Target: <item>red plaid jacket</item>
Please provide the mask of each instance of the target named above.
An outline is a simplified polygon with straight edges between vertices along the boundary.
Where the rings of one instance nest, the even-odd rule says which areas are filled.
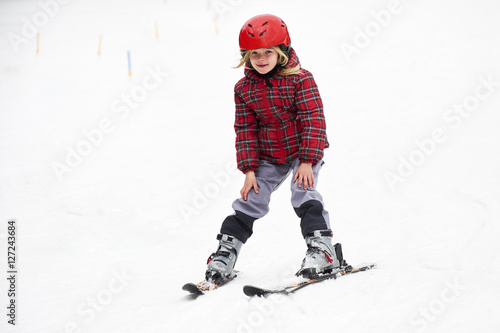
[[[281,76],[278,72],[265,78],[261,76],[254,70],[246,68],[244,77],[235,86],[235,96],[236,112],[235,119],[236,145],[238,169],[245,173],[249,171],[256,171],[260,160],[266,160],[273,163],[286,163],[298,157],[301,162],[316,164],[323,156],[323,150],[329,146],[326,134],[326,127],[322,102],[317,86],[311,73],[302,68],[298,74],[285,76]],[[300,65],[298,58],[293,48],[290,55],[289,65],[293,67]]]

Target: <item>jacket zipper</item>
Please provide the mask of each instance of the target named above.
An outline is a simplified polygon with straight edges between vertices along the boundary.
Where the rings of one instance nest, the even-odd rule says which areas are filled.
[[[279,155],[278,157],[280,161],[280,163],[285,163],[285,155],[284,148],[281,141],[282,133],[281,129],[281,125],[278,118],[275,122],[275,127],[274,129],[276,137],[279,150]],[[270,110],[268,98],[267,100],[267,89],[270,88],[267,84],[263,84],[262,88],[263,90],[263,100],[266,113],[270,119],[274,118]]]

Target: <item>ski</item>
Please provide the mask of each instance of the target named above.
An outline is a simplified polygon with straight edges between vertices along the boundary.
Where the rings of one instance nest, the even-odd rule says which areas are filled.
[[[296,283],[277,289],[266,289],[253,286],[247,285],[243,287],[243,291],[246,295],[251,297],[256,296],[266,296],[272,294],[290,294],[298,290],[307,286],[327,280],[332,279],[336,279],[344,275],[351,274],[364,271],[369,270],[376,267],[376,264],[369,264],[353,268],[353,267],[349,265],[344,268],[333,273],[321,275],[319,277],[313,278],[300,282]]]
[[[224,285],[225,285],[236,278],[239,271],[234,271],[235,274],[230,278],[223,283],[221,284],[215,284],[215,283],[204,280],[198,283],[187,283],[181,288],[184,290],[190,293],[190,295],[194,298],[196,298],[209,292],[219,288]]]

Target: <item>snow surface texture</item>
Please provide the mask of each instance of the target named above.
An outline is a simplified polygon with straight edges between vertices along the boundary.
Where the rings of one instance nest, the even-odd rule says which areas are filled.
[[[0,218],[1,277],[6,275],[7,221],[18,220],[18,283],[16,327],[7,323],[7,279],[0,279],[0,332],[500,332],[500,225],[500,112],[500,37],[499,2],[486,0],[288,1],[189,0],[113,1],[1,0],[0,5]],[[242,275],[228,286],[194,301],[188,299],[180,287],[186,282],[198,282],[204,274],[206,257],[217,247],[215,237],[243,183],[244,176],[234,169],[233,88],[243,71],[230,68],[238,62],[238,30],[249,17],[262,13],[273,13],[284,18],[303,66],[314,74],[323,97],[331,146],[318,185],[332,218],[335,241],[341,242],[349,263],[378,262],[376,270],[312,286],[288,297],[273,296],[266,299],[248,299],[241,290],[246,283],[273,288],[291,279],[305,252],[298,220],[290,206],[288,184],[273,195],[270,214],[255,224],[255,233],[243,249],[237,265]],[[128,71],[127,50],[131,56],[131,77]]]

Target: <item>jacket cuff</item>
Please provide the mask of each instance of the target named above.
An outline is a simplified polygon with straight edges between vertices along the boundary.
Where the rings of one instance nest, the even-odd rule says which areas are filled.
[[[303,158],[299,158],[299,161],[302,163],[313,163],[311,164],[315,165],[320,161],[318,160]]]
[[[246,167],[242,167],[238,169],[243,172],[245,174],[250,171],[256,172],[257,170],[257,168],[250,167],[244,166]]]

